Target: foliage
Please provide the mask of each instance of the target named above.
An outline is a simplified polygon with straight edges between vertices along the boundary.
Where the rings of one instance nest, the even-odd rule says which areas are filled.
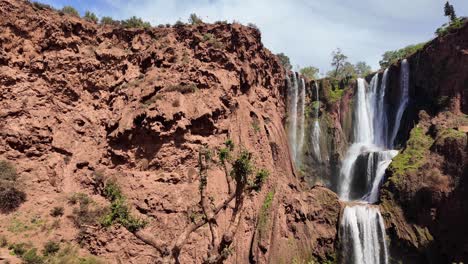
[[[22,203],[26,200],[26,194],[22,191],[19,190],[14,186],[10,183],[1,183],[0,186],[0,212],[9,212],[17,208]]]
[[[37,254],[37,250],[36,248],[32,248],[22,255],[23,263],[28,264],[40,264],[44,263],[44,259],[40,256]]]
[[[338,78],[346,62],[348,57],[342,53],[341,49],[339,48],[338,48],[332,52],[332,60],[331,64],[334,68],[334,72],[332,72],[331,76],[335,78]]]
[[[381,68],[387,68],[398,61],[408,57],[409,56],[422,49],[426,43],[418,43],[420,44],[410,45],[398,50],[385,52],[382,56],[382,60],[379,61]]]
[[[189,19],[189,23],[193,25],[198,25],[203,23],[202,19],[195,14],[196,13],[191,13]]]
[[[281,64],[286,71],[290,71],[292,69],[292,65],[291,65],[289,57],[287,56],[283,53],[278,53],[280,54],[276,54],[276,55],[280,61]]]
[[[45,4],[35,1],[32,2],[32,3],[34,7],[40,9],[55,10],[53,7],[47,4]]]
[[[260,31],[260,30],[258,26],[256,24],[252,23],[248,23],[247,26],[250,28],[257,30],[259,33]]]
[[[404,151],[397,155],[393,160],[390,166],[390,170],[392,170],[396,176],[401,175],[409,171],[414,171],[420,168],[424,164],[427,151],[428,151],[434,141],[430,136],[426,135],[424,129],[421,127],[414,127],[411,131],[409,140],[407,141],[407,145]]]
[[[264,183],[268,178],[270,174],[268,170],[264,169],[260,169],[256,174],[254,181],[253,186],[252,186],[255,191],[259,191],[262,187]]]
[[[74,7],[70,6],[64,6],[61,10],[63,13],[79,17],[79,13],[78,12]]]
[[[301,75],[302,75],[308,78],[308,79],[315,80],[319,78],[318,73],[319,75],[319,69],[315,67],[311,66],[307,66],[309,67],[302,68],[300,71]]]
[[[44,246],[43,253],[44,256],[53,255],[57,253],[60,249],[60,244],[56,242],[52,241],[48,241]]]
[[[55,207],[51,210],[50,215],[54,217],[58,217],[63,215],[64,213],[64,208],[60,206],[61,207]]]
[[[27,245],[24,243],[19,243],[15,244],[10,244],[8,248],[14,255],[21,256],[25,253],[26,253],[27,249]]]
[[[372,71],[371,67],[365,62],[363,61],[361,61],[356,63],[355,68],[356,74],[360,77],[364,77],[370,74]]]
[[[92,22],[96,23],[98,22],[98,18],[93,12],[87,11],[86,10],[84,17],[84,19],[88,20]]]
[[[261,208],[258,218],[258,227],[257,227],[261,235],[267,228],[268,220],[270,213],[270,209],[274,198],[275,192],[276,191],[272,190],[267,193],[267,194]]]
[[[120,188],[115,181],[107,181],[104,191],[104,196],[111,201],[110,212],[104,216],[101,222],[102,226],[110,226],[116,223],[120,224],[124,227],[131,232],[135,232],[142,228],[146,225],[146,222],[131,215],[130,210],[127,205],[125,198],[122,193]]]
[[[192,83],[190,84],[181,84],[168,86],[165,90],[165,91],[170,92],[179,92],[183,94],[192,93],[196,92],[198,89],[196,85]]]
[[[17,175],[15,167],[9,162],[7,161],[1,160],[0,163],[0,182],[1,180],[10,181],[14,181],[17,179]]]
[[[107,16],[103,16],[101,19],[100,23],[103,25],[119,25],[120,23],[120,21],[115,20],[111,17]]]
[[[448,17],[450,20],[451,21],[455,21],[457,18],[453,5],[450,4],[448,0],[445,4],[444,9],[444,15]]]
[[[1,235],[0,238],[0,248],[3,248],[7,246],[8,245],[8,241],[6,237],[7,236]]]
[[[129,18],[129,19],[121,21],[122,26],[126,28],[150,28],[151,26],[152,25],[148,22],[142,20],[142,19],[135,16],[133,16]]]
[[[91,199],[87,194],[81,193],[75,193],[67,199],[70,204],[78,204],[76,203],[83,204],[87,204],[91,203]]]
[[[224,144],[225,144],[227,148],[231,151],[233,151],[235,146],[233,141],[231,139],[227,139]]]
[[[232,170],[232,174],[236,182],[243,184],[247,182],[248,178],[249,175],[252,174],[254,168],[251,162],[252,156],[252,154],[246,150],[242,150],[236,160],[234,161]]]
[[[438,37],[441,37],[447,34],[452,31],[462,28],[466,22],[466,19],[464,18],[455,18],[455,19],[451,21],[447,24],[447,23],[438,28],[435,33]]]

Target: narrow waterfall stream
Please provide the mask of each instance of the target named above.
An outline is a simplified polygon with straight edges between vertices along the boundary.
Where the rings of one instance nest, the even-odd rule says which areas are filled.
[[[380,86],[378,74],[373,77],[368,88],[364,79],[358,79],[357,92],[355,98],[354,121],[354,142],[350,147],[343,161],[339,177],[338,193],[341,200],[348,202],[343,212],[340,225],[341,256],[345,263],[364,264],[388,264],[388,254],[385,236],[385,226],[378,206],[372,204],[378,201],[379,190],[385,171],[399,151],[388,148],[392,148],[399,129],[401,119],[408,103],[409,71],[408,63],[405,59],[401,64],[400,85],[400,98],[394,124],[389,134],[388,115],[384,99],[387,86],[388,70],[384,72]]]
[[[319,88],[316,82],[314,83],[315,93],[316,105],[314,105],[315,111],[313,118],[315,119],[314,121],[312,135],[312,144],[313,152],[317,161],[321,161],[322,160],[321,156],[320,145],[320,136],[321,130],[320,132],[319,111],[320,107],[319,92]]]
[[[301,155],[305,137],[305,99],[306,101],[305,83],[304,79],[297,76],[297,73],[293,73],[291,79],[287,73],[288,94],[289,100],[289,119],[288,132],[290,145],[290,149],[293,161],[295,162],[296,166],[300,166],[302,157]]]

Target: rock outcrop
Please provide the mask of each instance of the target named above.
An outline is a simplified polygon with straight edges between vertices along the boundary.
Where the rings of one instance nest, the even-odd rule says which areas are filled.
[[[225,23],[190,25],[145,29],[128,29],[112,26],[102,26],[25,1],[0,0],[0,133],[0,159],[7,160],[15,166],[28,200],[13,214],[0,214],[0,235],[6,236],[11,243],[31,242],[38,249],[50,240],[82,245],[82,249],[112,263],[151,263],[166,260],[184,263],[199,263],[210,260],[215,230],[228,245],[218,254],[228,263],[267,262],[290,261],[294,258],[324,260],[333,258],[339,209],[338,197],[328,189],[317,187],[311,190],[297,178],[289,154],[287,139],[284,129],[285,101],[285,75],[277,58],[262,45],[259,30],[240,25]],[[174,245],[193,223],[200,223],[207,219],[199,189],[201,185],[199,151],[202,146],[218,153],[228,138],[236,145],[235,156],[243,148],[252,154],[254,166],[269,171],[269,177],[260,190],[243,195],[242,211],[237,212],[237,202],[232,201],[224,170],[217,158],[207,171],[205,192],[217,214],[187,234],[183,248],[174,251]],[[92,205],[107,207],[109,203],[99,190],[102,178],[113,179],[120,187],[132,214],[147,221],[146,227],[136,232],[119,225],[105,228],[98,224],[77,226],[72,216],[79,210],[68,202],[75,193],[84,193],[93,200]],[[55,207],[64,207],[64,217],[55,220],[49,213]]]

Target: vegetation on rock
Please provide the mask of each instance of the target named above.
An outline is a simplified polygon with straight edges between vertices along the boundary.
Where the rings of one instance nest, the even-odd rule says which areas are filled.
[[[289,57],[287,56],[283,53],[278,53],[280,54],[276,54],[276,55],[280,61],[281,64],[286,71],[288,71],[292,69],[292,65],[291,65]]]
[[[410,45],[401,49],[393,51],[389,51],[385,52],[382,56],[382,60],[378,61],[382,69],[386,68],[402,59],[406,58],[418,51],[422,49],[425,45],[427,43],[423,42],[425,43],[414,44],[416,45]]]
[[[78,12],[74,7],[70,6],[65,6],[61,9],[61,13],[62,11],[63,13],[79,17],[80,16]]]
[[[16,170],[13,165],[9,162],[5,161],[0,161],[0,213],[7,213],[12,211],[16,209],[21,204],[26,200],[26,194],[19,189],[19,183],[17,180],[17,175]]]
[[[311,66],[307,66],[309,67],[305,67],[300,70],[301,75],[311,80],[315,80],[319,78],[319,69],[315,67]]]

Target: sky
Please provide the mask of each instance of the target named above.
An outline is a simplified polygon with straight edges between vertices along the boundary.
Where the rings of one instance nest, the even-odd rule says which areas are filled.
[[[385,51],[398,49],[413,44],[424,42],[434,38],[434,32],[438,27],[447,22],[447,18],[443,16],[443,7],[446,0],[126,0],[39,0],[39,2],[46,3],[58,8],[68,5],[74,6],[82,15],[87,10],[94,12],[98,17],[110,16],[116,19],[125,19],[132,16],[140,17],[154,26],[169,23],[174,24],[177,20],[186,21],[191,13],[195,13],[206,22],[213,22],[221,20],[236,21],[246,24],[252,22],[260,28],[264,45],[274,53],[286,53],[295,69],[308,66],[316,66],[322,74],[330,70],[331,52],[337,48],[341,49],[351,62],[365,61],[376,71],[379,67],[378,62]],[[468,0],[450,0],[458,16],[468,16]]]

